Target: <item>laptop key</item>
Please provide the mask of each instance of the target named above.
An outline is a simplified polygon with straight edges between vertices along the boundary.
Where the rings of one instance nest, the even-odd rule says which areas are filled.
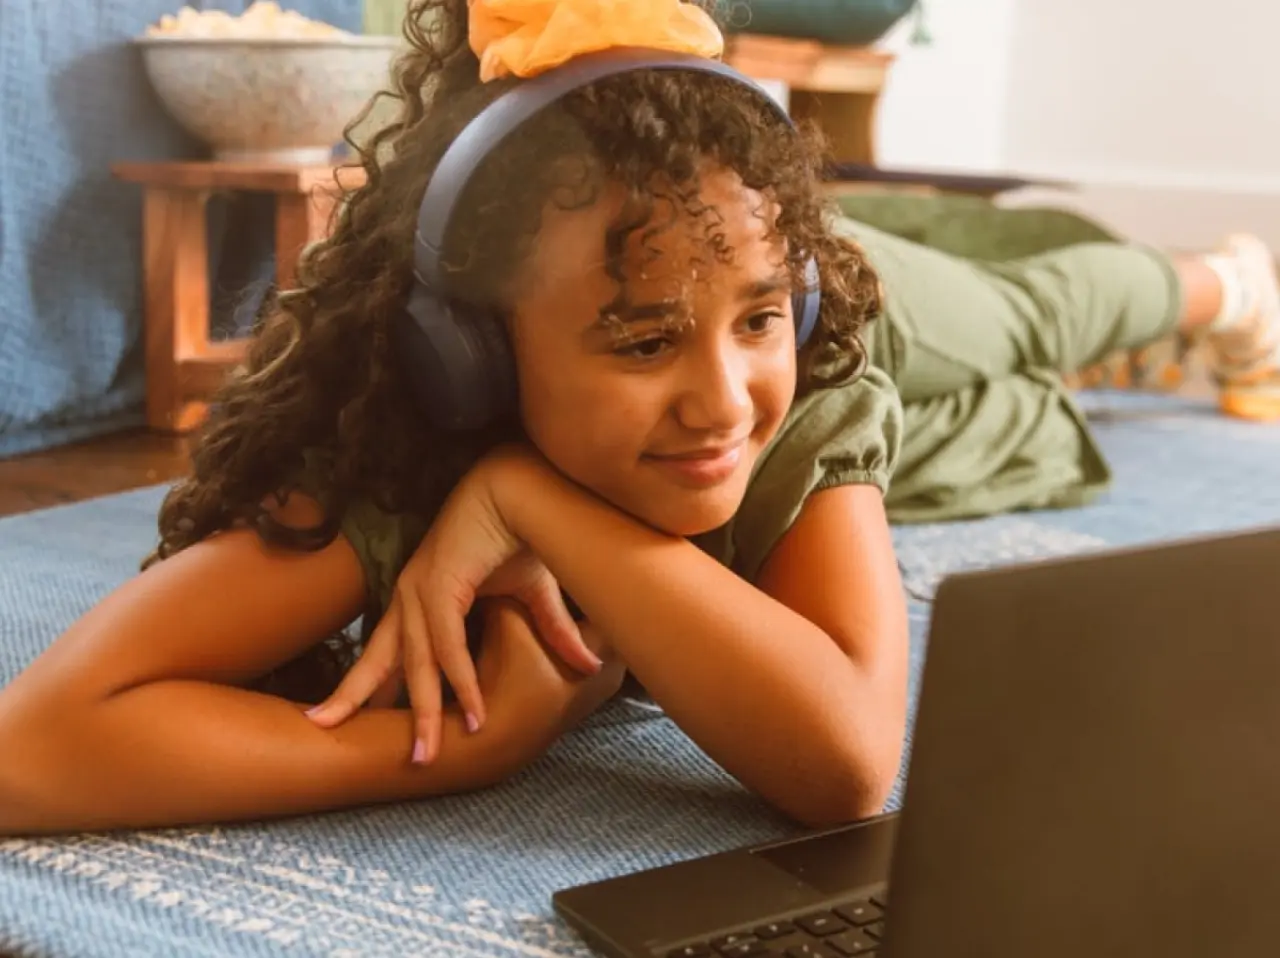
[[[879,944],[876,940],[864,934],[859,930],[851,930],[826,939],[826,943],[842,956],[860,956],[874,953]]]
[[[699,944],[680,947],[668,953],[667,958],[711,958],[713,954],[710,946]]]
[[[769,955],[774,954],[764,942],[758,941],[747,941],[722,947],[718,953],[725,958],[756,958],[756,956]]]
[[[716,953],[724,953],[724,949],[753,941],[754,937],[751,933],[745,932],[728,934],[710,941],[710,946]]]
[[[837,958],[837,953],[827,948],[822,943],[803,943],[788,948],[784,954],[786,958]]]
[[[879,921],[873,924],[863,927],[862,930],[864,933],[877,939],[882,939],[885,937],[884,932],[884,921]]]
[[[794,923],[808,933],[816,937],[831,935],[848,928],[848,924],[828,911],[794,918]]]
[[[837,907],[832,910],[842,918],[854,925],[867,925],[883,919],[883,908],[870,899],[866,899]]]
[[[770,940],[791,934],[796,930],[792,923],[785,921],[775,921],[754,929],[754,933],[756,937],[762,940]]]

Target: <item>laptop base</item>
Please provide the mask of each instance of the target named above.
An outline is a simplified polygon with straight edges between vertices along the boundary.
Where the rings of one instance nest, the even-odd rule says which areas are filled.
[[[889,815],[799,838],[725,852],[563,890],[552,896],[555,909],[598,951],[613,958],[704,958],[710,956],[800,958],[876,954],[898,816]]]

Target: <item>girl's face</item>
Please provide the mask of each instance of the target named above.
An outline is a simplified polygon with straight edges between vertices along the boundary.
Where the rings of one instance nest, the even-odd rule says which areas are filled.
[[[674,535],[691,536],[723,525],[737,511],[758,456],[778,430],[792,401],[796,379],[796,352],[784,239],[769,236],[775,209],[764,196],[745,187],[735,173],[716,169],[704,173],[699,199],[714,212],[695,219],[673,204],[660,203],[650,224],[630,234],[623,258],[624,286],[606,273],[605,235],[623,208],[623,190],[604,191],[594,206],[568,211],[550,206],[518,289],[511,330],[519,377],[522,415],[527,434],[551,463],[570,478],[648,524]]]

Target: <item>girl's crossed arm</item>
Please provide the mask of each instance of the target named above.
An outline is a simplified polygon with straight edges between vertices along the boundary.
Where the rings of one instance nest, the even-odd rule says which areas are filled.
[[[74,625],[0,695],[0,834],[143,827],[268,817],[465,790],[499,781],[538,755],[568,726],[617,690],[622,667],[611,663],[595,678],[579,682],[547,655],[520,609],[505,603],[489,608],[478,675],[491,704],[488,734],[470,736],[456,710],[445,711],[443,756],[428,768],[409,764],[414,719],[405,710],[369,709],[334,731],[318,728],[303,715],[301,705],[243,687],[353,620],[364,604],[365,588],[360,562],[342,537],[320,552],[300,553],[270,548],[248,529],[223,533],[163,561],[117,590]]]
[[[486,706],[466,650],[461,620],[492,574],[513,556],[533,552],[582,608],[593,628],[683,729],[716,761],[783,811],[806,823],[823,824],[860,818],[880,810],[898,771],[906,713],[907,631],[905,603],[880,492],[873,486],[836,487],[812,495],[753,583],[745,581],[686,540],[643,524],[570,481],[529,448],[518,446],[496,451],[480,462],[458,486],[400,577],[415,610],[399,632],[379,635],[314,719],[335,727],[358,709],[401,661],[414,707],[422,754],[448,758],[450,745],[440,742],[438,670],[444,670],[470,713],[482,722]]]
[[[756,584],[745,581],[685,540],[655,531],[578,488],[548,466],[528,457],[514,460],[496,479],[496,496],[513,532],[537,553],[652,696],[709,755],[748,786],[799,821],[819,825],[865,817],[880,810],[898,772],[905,723],[908,650],[906,608],[880,491],[868,485],[835,487],[814,494],[766,562]]]

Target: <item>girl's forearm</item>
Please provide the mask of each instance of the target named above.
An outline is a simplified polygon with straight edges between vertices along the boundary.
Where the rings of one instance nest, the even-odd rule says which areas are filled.
[[[529,463],[509,470],[498,500],[515,533],[537,553],[650,694],[713,759],[786,812],[802,820],[820,823],[872,813],[883,797],[883,763],[873,743],[882,731],[882,699],[874,679],[860,670],[822,629],[728,570],[686,540],[658,532],[599,500],[547,467]]]
[[[411,765],[412,719],[407,711],[370,709],[334,730],[320,729],[305,717],[301,706],[264,694],[201,682],[163,681],[138,687],[77,710],[42,715],[27,729],[8,729],[4,765],[0,770],[0,834],[163,826],[264,818],[466,790],[493,783],[511,772],[532,743],[520,740],[518,730],[497,726],[471,736],[456,713],[446,715],[441,753],[433,765]]]
[[[303,714],[302,706],[265,694],[198,681],[158,681],[88,702],[72,697],[0,697],[0,835],[174,825],[264,818],[471,790],[504,780],[541,755],[560,735],[602,704],[620,687],[624,674],[622,663],[610,655],[602,672],[586,680],[555,663],[544,651],[525,616],[501,604],[488,617],[479,666],[483,689],[491,706],[485,728],[471,735],[455,709],[445,709],[441,752],[429,766],[410,764],[414,725],[408,710],[365,710],[335,729],[320,729]]]

